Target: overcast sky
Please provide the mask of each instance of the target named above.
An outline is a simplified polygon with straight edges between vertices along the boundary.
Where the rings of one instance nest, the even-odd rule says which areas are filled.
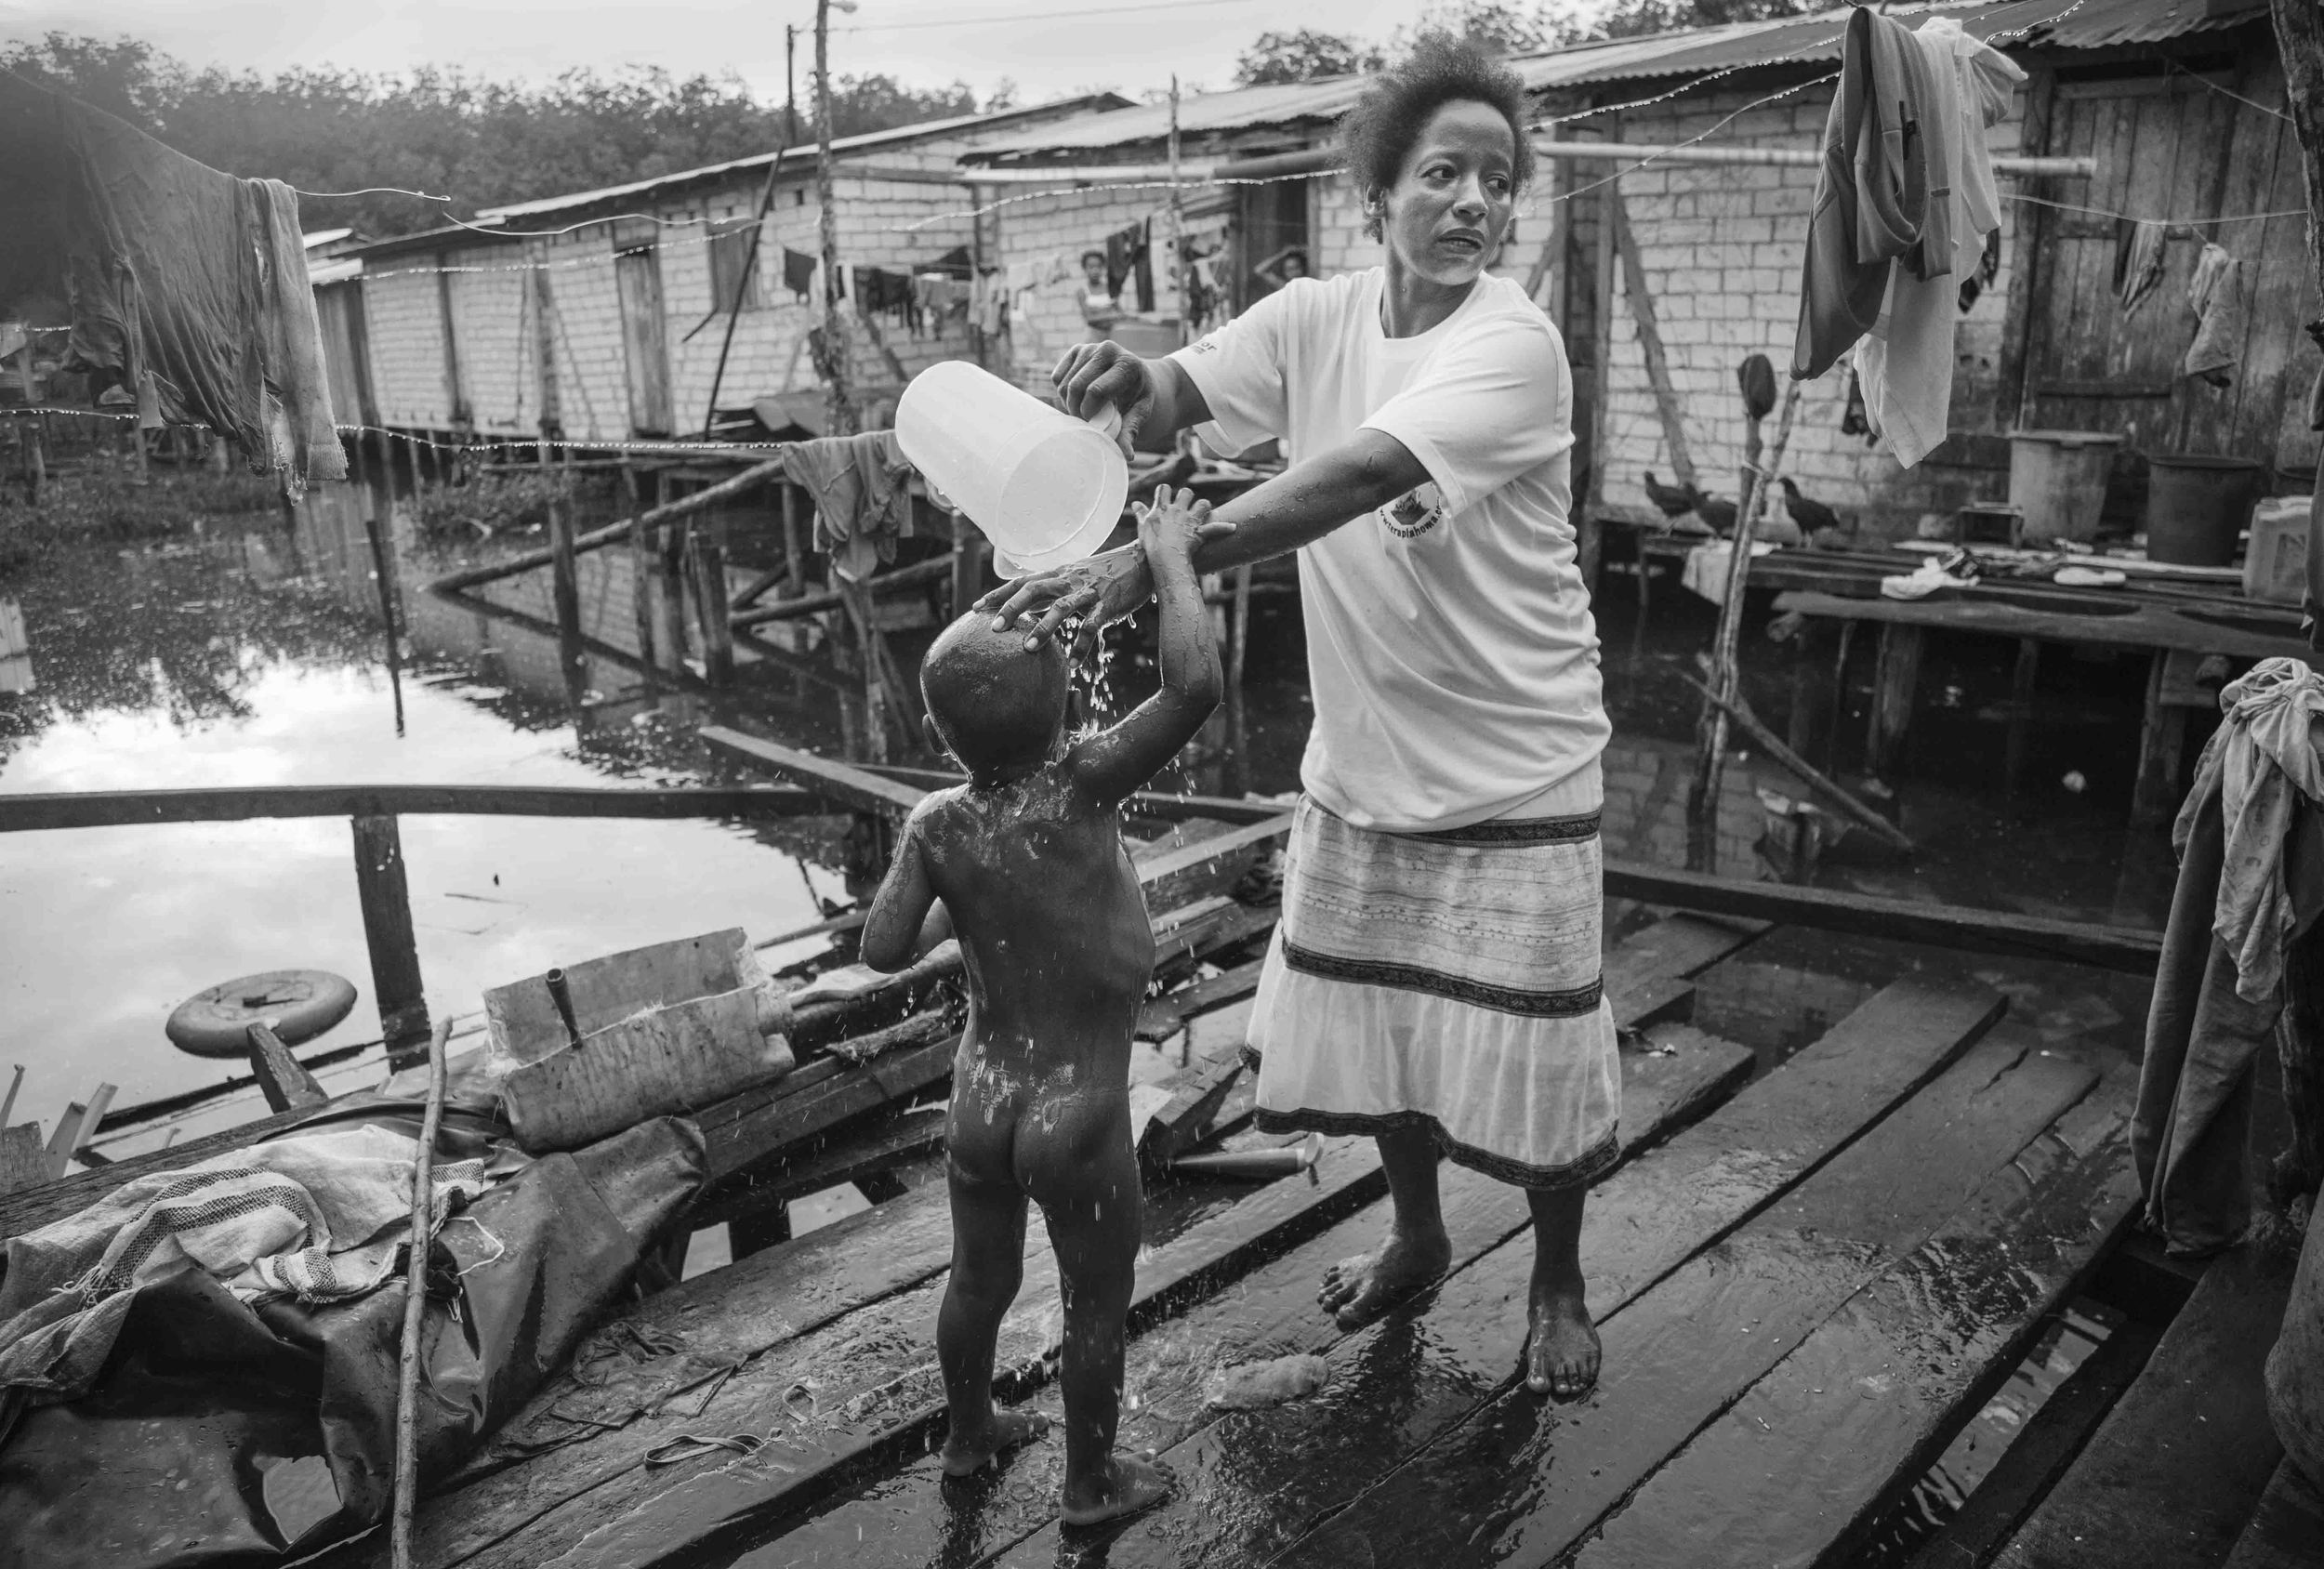
[[[129,33],[187,61],[271,72],[288,66],[330,64],[385,73],[425,63],[457,64],[483,75],[541,79],[571,67],[662,66],[676,73],[736,72],[767,101],[783,96],[786,24],[812,25],[811,0],[0,0],[0,40],[32,39],[52,30],[107,36]],[[982,95],[1012,78],[1024,102],[1110,86],[1135,97],[1147,87],[1166,87],[1170,72],[1210,89],[1230,86],[1235,59],[1261,31],[1314,26],[1380,40],[1419,16],[1425,0],[1336,0],[1326,8],[1300,0],[1124,0],[1112,7],[1063,0],[863,0],[855,17],[834,16],[834,74],[885,72],[918,86],[965,79]],[[800,93],[805,94],[812,41],[800,39]]]

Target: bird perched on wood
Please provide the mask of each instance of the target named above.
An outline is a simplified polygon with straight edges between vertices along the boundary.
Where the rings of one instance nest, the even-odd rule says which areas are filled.
[[[1671,486],[1661,483],[1651,470],[1644,473],[1644,486],[1649,498],[1666,517],[1675,518],[1697,509],[1703,498],[1700,491],[1691,485]]]
[[[1852,529],[1832,508],[1804,495],[1789,475],[1780,478],[1779,482],[1785,494],[1787,511],[1812,545],[1827,548],[1835,547],[1852,535]]]

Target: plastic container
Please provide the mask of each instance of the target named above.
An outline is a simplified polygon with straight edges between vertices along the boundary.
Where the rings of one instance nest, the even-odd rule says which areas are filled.
[[[2096,536],[2114,459],[2124,440],[2119,434],[2063,430],[2026,430],[2013,433],[2009,502],[2023,514],[2022,540],[2028,546],[2059,541],[2089,542]]]
[[[2187,565],[2225,566],[2234,560],[2238,542],[2267,474],[2259,462],[2242,458],[2191,455],[2152,455],[2146,516],[2147,553],[2152,560]]]
[[[1099,422],[1076,419],[967,362],[944,360],[917,375],[898,404],[895,429],[903,453],[931,484],[973,521],[996,547],[996,570],[1009,578],[1085,559],[1102,545],[1120,518],[1128,489],[1127,467],[1113,435],[1119,416],[1110,409]]]
[[[2256,600],[2298,605],[2304,594],[2312,497],[2302,494],[2261,501],[2252,515],[2242,580],[2244,597]]]

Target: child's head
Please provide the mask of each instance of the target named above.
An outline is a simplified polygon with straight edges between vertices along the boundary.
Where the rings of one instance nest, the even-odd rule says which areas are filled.
[[[922,662],[922,694],[941,743],[972,774],[1046,758],[1065,717],[1069,689],[1067,656],[1056,639],[1043,639],[1037,650],[1027,651],[1022,630],[994,631],[991,613],[971,613],[957,619],[938,636]]]

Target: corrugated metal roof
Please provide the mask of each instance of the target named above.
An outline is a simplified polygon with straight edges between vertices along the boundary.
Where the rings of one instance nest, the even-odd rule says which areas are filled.
[[[806,167],[816,154],[814,145],[777,151],[620,185],[480,210],[477,220],[489,223],[562,211],[703,182],[710,182],[740,173],[763,172],[779,159]],[[830,147],[838,154],[906,144],[989,125],[1001,125],[1034,114],[1064,112],[1078,108],[1103,112],[1107,105],[1126,105],[1130,101],[1112,92],[1078,96],[1036,106],[936,120],[834,139]]]
[[[1837,60],[1846,7],[1803,16],[1691,29],[1643,37],[1586,44],[1511,60],[1530,90],[1540,91],[1597,82],[1689,74],[1745,66]],[[1900,21],[1932,13],[1952,16],[1974,36],[1998,39],[2000,46],[2084,48],[2148,42],[2240,24],[2267,15],[2267,0],[1973,0],[1897,10]],[[1181,100],[1181,136],[1329,121],[1344,111],[1362,89],[1361,77],[1343,77],[1301,84],[1264,86],[1195,96]],[[998,162],[1035,153],[1066,153],[1163,140],[1169,132],[1168,105],[1148,105],[998,138],[963,155],[963,163]]]

